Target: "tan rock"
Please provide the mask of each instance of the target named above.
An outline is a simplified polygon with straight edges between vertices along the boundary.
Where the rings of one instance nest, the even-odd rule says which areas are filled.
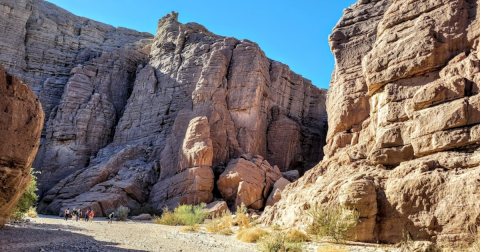
[[[264,207],[265,201],[273,187],[275,182],[283,176],[281,174],[277,167],[272,167],[260,156],[256,156],[250,161],[243,158],[235,159],[229,162],[227,167],[220,177],[217,183],[220,192],[227,203],[233,206],[240,206],[243,202],[248,208],[259,209]]]
[[[181,172],[187,168],[193,167],[204,166],[212,166],[213,152],[212,140],[210,138],[210,127],[208,123],[208,119],[205,117],[196,117],[190,121],[189,126],[187,130],[179,156],[179,167],[178,172]]]
[[[221,216],[224,211],[229,211],[227,204],[225,201],[219,200],[221,201],[215,201],[208,204],[207,204],[205,208],[207,209],[208,213],[209,216],[213,218]]]
[[[282,190],[284,190],[287,185],[291,183],[291,182],[286,179],[282,177],[276,181],[270,194],[266,202],[266,206],[272,206],[281,199],[281,194]]]
[[[0,181],[0,223],[0,227],[3,227],[31,179],[30,173],[30,169],[39,146],[40,135],[43,124],[44,115],[41,104],[36,96],[29,87],[13,76],[7,73],[3,66],[0,66],[0,139]]]

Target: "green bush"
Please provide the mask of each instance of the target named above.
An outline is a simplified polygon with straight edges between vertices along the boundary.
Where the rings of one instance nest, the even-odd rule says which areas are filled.
[[[115,215],[117,219],[122,221],[126,221],[127,218],[130,211],[131,210],[127,207],[121,206],[120,207],[119,206],[115,212]]]
[[[182,223],[184,225],[193,226],[196,224],[202,224],[206,218],[208,214],[208,213],[204,208],[207,204],[203,203],[199,205],[182,205],[175,209],[174,213]]]
[[[38,198],[38,196],[34,193],[38,190],[37,185],[37,181],[36,183],[37,177],[34,175],[40,172],[34,172],[32,167],[30,170],[31,179],[25,191],[19,200],[16,206],[15,206],[11,215],[11,219],[16,220],[21,220],[25,219],[25,216],[27,212],[28,212],[30,208],[36,205]]]
[[[308,228],[307,232],[318,237],[323,237],[327,236],[333,238],[337,242],[346,239],[348,230],[356,226],[359,219],[359,216],[357,211],[347,209],[343,207],[339,206],[321,207],[319,204],[308,210],[308,214],[312,219],[312,225]]]
[[[199,205],[182,205],[178,207],[172,212],[167,208],[164,208],[162,214],[160,218],[154,218],[154,223],[158,224],[175,226],[178,225],[185,225],[193,227],[197,224],[203,223],[209,213],[203,208],[207,205],[203,203]]]

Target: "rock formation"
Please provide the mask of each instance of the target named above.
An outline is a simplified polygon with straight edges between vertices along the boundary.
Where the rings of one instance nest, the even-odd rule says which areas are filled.
[[[277,173],[294,170],[302,174],[322,159],[326,132],[325,91],[314,87],[310,81],[291,71],[288,66],[268,58],[255,42],[215,35],[199,24],[194,23],[182,24],[177,21],[177,13],[172,13],[159,20],[156,36],[123,28],[117,28],[74,15],[42,0],[0,0],[0,36],[0,63],[31,86],[42,102],[46,116],[40,148],[34,166],[42,171],[39,182],[41,200],[38,210],[43,213],[57,214],[67,207],[91,208],[101,216],[107,210],[121,205],[136,208],[145,203],[158,207],[208,202],[224,194],[215,183],[230,163],[244,155],[255,156],[278,168]],[[262,203],[269,194],[266,190],[262,195]]]
[[[6,72],[4,68],[0,66],[0,157],[0,228],[6,223],[13,209],[22,195],[27,186],[31,178],[30,173],[30,169],[38,149],[40,142],[40,134],[42,129],[44,116],[41,105],[38,99],[28,86]]]
[[[352,232],[359,241],[396,243],[402,239],[402,233],[408,232],[414,240],[430,240],[440,244],[459,245],[469,242],[470,228],[478,225],[480,217],[480,162],[479,107],[480,63],[478,1],[449,0],[443,1],[361,0],[346,10],[329,38],[330,45],[336,61],[327,101],[328,129],[324,160],[281,193],[281,201],[264,212],[262,222],[269,224],[306,226],[310,221],[302,212],[317,203],[325,205],[338,204],[359,210],[360,222]]]

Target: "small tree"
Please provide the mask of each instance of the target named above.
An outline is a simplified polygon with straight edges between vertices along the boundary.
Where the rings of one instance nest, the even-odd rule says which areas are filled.
[[[309,209],[307,213],[312,219],[312,224],[307,231],[311,234],[320,237],[328,236],[333,238],[337,242],[346,239],[348,230],[356,226],[359,219],[359,215],[357,211],[348,209],[344,207],[338,206],[323,207],[317,204],[313,207]]]
[[[127,218],[130,211],[131,210],[127,207],[121,206],[120,207],[119,206],[115,212],[115,216],[116,216],[118,220],[125,221],[126,221]]]
[[[35,193],[38,189],[36,179],[37,181],[37,177],[34,175],[40,172],[34,172],[32,167],[30,170],[31,179],[25,191],[19,200],[13,211],[11,215],[11,218],[15,220],[22,220],[25,218],[25,214],[29,211],[30,208],[36,205],[38,198],[38,197]]]

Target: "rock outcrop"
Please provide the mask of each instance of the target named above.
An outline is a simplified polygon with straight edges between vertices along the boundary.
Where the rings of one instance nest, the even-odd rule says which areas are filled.
[[[123,28],[117,28],[74,15],[42,0],[0,0],[0,36],[0,60],[11,72],[20,77],[35,91],[43,105],[46,116],[40,147],[34,166],[42,171],[39,182],[41,200],[38,209],[42,213],[57,214],[67,207],[90,208],[101,216],[109,209],[123,205],[134,209],[147,202],[157,208],[210,201],[222,196],[215,183],[231,161],[245,155],[256,156],[279,168],[278,172],[295,170],[302,174],[322,159],[326,133],[325,90],[318,89],[308,80],[290,70],[288,66],[268,58],[255,42],[215,35],[199,24],[194,23],[182,24],[177,21],[177,13],[172,13],[159,20],[156,36]],[[262,201],[270,192],[264,191]]]
[[[470,228],[476,226],[480,217],[480,196],[478,192],[480,177],[479,142],[479,103],[480,67],[478,1],[449,0],[423,1],[389,0],[365,1],[361,0],[347,9],[329,39],[336,62],[327,101],[329,126],[324,160],[305,175],[282,192],[282,200],[263,214],[262,221],[269,224],[306,226],[309,221],[302,211],[317,203],[325,205],[338,204],[359,210],[360,222],[353,231],[359,241],[396,243],[402,239],[402,233],[408,232],[414,240],[430,240],[440,244],[459,245],[470,242]]]
[[[0,227],[3,227],[31,179],[30,170],[40,143],[40,135],[43,125],[44,114],[39,100],[29,87],[11,75],[6,72],[4,68],[0,66],[0,157]]]

